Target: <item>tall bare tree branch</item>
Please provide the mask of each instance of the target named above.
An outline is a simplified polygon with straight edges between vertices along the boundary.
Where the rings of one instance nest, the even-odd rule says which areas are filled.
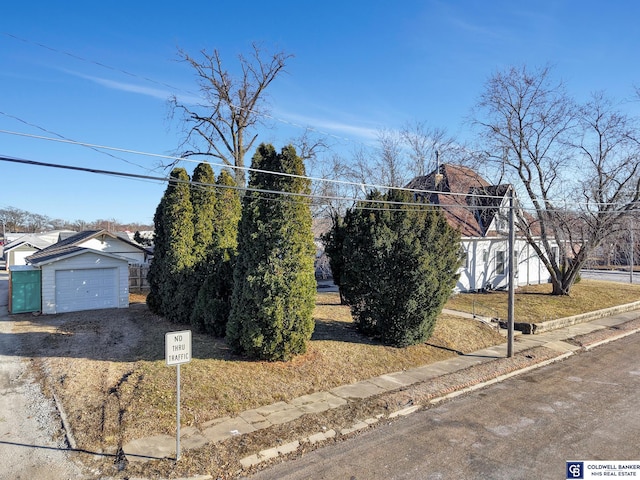
[[[179,57],[194,69],[202,99],[200,104],[193,105],[181,102],[175,95],[169,100],[174,114],[178,111],[182,115],[184,139],[180,146],[184,157],[197,156],[212,157],[234,168],[236,182],[242,186],[246,186],[245,163],[245,155],[254,145],[257,138],[255,127],[267,118],[266,89],[284,71],[287,61],[293,56],[282,52],[266,54],[259,45],[254,43],[250,56],[238,55],[240,75],[235,76],[224,66],[220,52],[214,49],[212,53],[202,50],[199,57],[192,56],[183,50],[179,50]]]
[[[531,71],[524,67],[499,72],[490,79],[478,105],[475,122],[480,127],[488,149],[487,158],[516,185],[516,189],[526,192],[524,203],[534,209],[533,217],[521,213],[518,220],[520,229],[548,269],[555,294],[568,294],[590,252],[606,239],[629,212],[636,209],[640,189],[638,135],[638,127],[632,120],[615,109],[612,103],[601,94],[595,94],[590,102],[580,107],[568,96],[561,82],[553,82],[549,67]]]

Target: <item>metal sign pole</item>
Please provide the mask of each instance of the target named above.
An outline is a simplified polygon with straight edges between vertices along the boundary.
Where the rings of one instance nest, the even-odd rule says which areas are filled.
[[[165,333],[165,358],[167,366],[176,366],[176,388],[177,394],[176,417],[177,421],[176,436],[176,461],[180,460],[180,405],[181,401],[180,396],[180,386],[181,380],[180,376],[181,372],[180,367],[181,364],[190,362],[192,354],[192,338],[190,329],[185,331],[171,332]]]
[[[177,366],[177,416],[176,414],[177,420],[177,424],[176,445],[176,461],[180,460],[180,422],[181,424],[180,415],[180,363]]]
[[[512,186],[510,193],[509,204],[509,237],[508,246],[509,252],[508,293],[508,334],[507,357],[513,357],[514,341],[514,297],[515,287],[514,283],[515,279],[515,260],[514,255],[515,233],[514,218],[515,214],[514,207],[514,191]]]

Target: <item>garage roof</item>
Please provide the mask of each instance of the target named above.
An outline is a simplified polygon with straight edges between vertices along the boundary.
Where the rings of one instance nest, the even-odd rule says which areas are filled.
[[[127,262],[127,259],[120,256],[92,249],[88,248],[71,245],[65,245],[57,247],[57,245],[53,245],[53,246],[38,252],[26,258],[27,261],[32,265],[39,266],[56,262],[60,260],[87,253],[92,253],[103,256],[120,260]]]
[[[97,250],[86,248],[78,245],[88,239],[103,236],[107,236],[132,245],[141,250],[150,253],[148,250],[135,243],[119,237],[105,230],[87,230],[75,234],[37,252],[26,258],[28,262],[34,265],[40,265],[49,263],[85,252],[92,252],[109,257],[114,258],[123,259],[123,257]]]

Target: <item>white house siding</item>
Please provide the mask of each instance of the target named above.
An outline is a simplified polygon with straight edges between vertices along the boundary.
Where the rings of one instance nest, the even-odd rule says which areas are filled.
[[[131,264],[140,264],[145,263],[145,253],[134,246],[126,243],[117,238],[106,236],[103,239],[99,238],[91,238],[78,244],[78,246],[121,256],[127,258]]]
[[[9,270],[9,267],[15,265],[26,265],[26,257],[30,256],[38,251],[38,249],[26,244],[23,244],[11,249],[6,252],[6,269]]]
[[[47,314],[53,314],[65,311],[75,311],[70,309],[66,306],[56,304],[56,271],[81,270],[86,271],[87,276],[91,276],[91,269],[115,269],[116,284],[117,292],[117,308],[128,308],[129,302],[128,267],[127,261],[106,256],[91,252],[87,252],[70,258],[60,260],[41,266],[42,278],[42,313]]]
[[[460,243],[466,254],[466,262],[459,271],[460,275],[456,288],[457,291],[475,291],[486,287],[487,283],[491,283],[491,287],[495,289],[508,287],[508,269],[509,265],[508,250],[508,241],[504,238],[488,238],[463,238]],[[531,247],[522,239],[516,239],[514,249],[517,253],[516,280],[518,286],[543,283],[548,283],[548,272]],[[502,263],[502,271],[498,270]]]

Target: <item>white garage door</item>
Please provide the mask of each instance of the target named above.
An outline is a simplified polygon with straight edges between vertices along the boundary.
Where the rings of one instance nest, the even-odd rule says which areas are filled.
[[[57,270],[55,274],[56,284],[56,309],[57,313],[76,311],[118,307],[118,277],[116,268],[98,269]]]

